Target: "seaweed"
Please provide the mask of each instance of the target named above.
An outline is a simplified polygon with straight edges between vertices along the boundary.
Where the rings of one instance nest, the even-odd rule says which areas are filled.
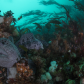
[[[80,11],[84,11],[84,6],[78,1],[74,1],[74,5],[75,3],[74,7]]]
[[[61,22],[57,20],[53,20],[55,19],[51,20],[50,19],[49,23],[57,24],[61,24]]]
[[[28,49],[22,45],[20,45],[18,46],[26,52],[28,51]]]
[[[55,23],[55,28],[56,26],[55,31],[61,31],[66,28],[61,27],[63,26],[57,25]]]
[[[4,13],[5,18],[6,18],[13,15],[14,14],[11,10]]]
[[[21,35],[26,33],[31,32],[29,28],[25,28],[21,30],[20,31]]]
[[[63,7],[66,11],[67,21],[69,18],[72,19],[69,13],[69,9],[68,11],[64,5],[61,5],[61,7]]]
[[[48,18],[50,19],[54,19],[52,20],[57,19],[66,18],[63,16],[55,18]]]
[[[32,23],[37,25],[36,29],[42,29],[41,25],[37,23]]]
[[[45,26],[49,31],[51,27],[51,26],[50,22],[49,22],[45,24]]]
[[[19,21],[22,17],[22,14],[18,19]]]

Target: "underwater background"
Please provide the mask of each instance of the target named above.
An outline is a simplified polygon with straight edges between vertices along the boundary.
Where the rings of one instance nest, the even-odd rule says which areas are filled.
[[[84,82],[84,0],[0,0],[0,84],[83,84]]]

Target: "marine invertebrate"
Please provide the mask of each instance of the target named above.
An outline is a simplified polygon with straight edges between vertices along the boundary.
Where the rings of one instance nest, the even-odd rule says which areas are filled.
[[[15,72],[15,76],[14,74],[15,78],[9,78],[8,81],[9,84],[17,84],[18,82],[18,84],[22,83],[23,84],[28,84],[26,83],[30,84],[34,84],[34,72],[32,68],[31,70],[32,63],[29,62],[31,61],[28,60],[27,62],[27,60],[23,58],[19,61],[17,61],[19,62],[15,64],[13,70],[15,68],[17,72],[16,74]],[[28,62],[30,63],[26,63]]]
[[[7,79],[6,80],[7,76],[7,68],[3,67],[0,67],[0,83],[3,82],[2,84],[7,82],[6,81]]]
[[[51,61],[50,65],[51,63],[51,66],[49,68],[49,72],[54,73],[57,68],[58,64],[56,64],[56,61]]]
[[[33,75],[33,70],[29,68],[28,64],[26,67],[25,64],[26,63],[16,63],[17,71],[19,74],[18,73],[19,77],[23,76],[28,78],[29,77],[32,75]]]
[[[11,23],[13,19],[13,16],[8,16],[10,17],[4,18],[4,23],[9,26]]]
[[[12,79],[11,78],[15,79],[16,77],[17,72],[16,67],[13,67],[9,68],[10,75],[9,73],[8,78],[8,79]]]
[[[84,84],[84,77],[81,77],[80,80],[80,84]]]
[[[0,38],[8,38],[8,37],[12,35],[7,32],[0,32]]]
[[[0,24],[0,28],[5,29],[6,31],[6,29],[11,23],[13,19],[13,16],[5,17],[4,15],[2,18],[1,16],[0,22],[1,20]]]
[[[7,32],[13,35],[14,36],[18,36],[19,34],[17,30],[14,26],[10,26],[10,25],[12,22],[13,21],[14,23],[14,19],[12,15],[13,14],[12,11],[7,11],[2,18],[1,16],[0,19],[0,31],[3,32]]]
[[[10,68],[17,62],[17,58],[19,62],[20,59],[20,55],[21,56],[17,48],[9,39],[5,38],[0,38],[0,66],[3,67],[7,68],[7,78],[9,74],[8,70],[10,70]]]

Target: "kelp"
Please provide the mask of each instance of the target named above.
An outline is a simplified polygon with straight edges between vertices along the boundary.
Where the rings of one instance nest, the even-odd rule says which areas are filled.
[[[25,28],[21,30],[21,34],[25,34],[26,33],[31,32],[29,28]]]
[[[75,1],[73,0],[68,0],[71,1]]]
[[[49,31],[51,27],[51,26],[50,22],[49,22],[45,24],[45,26]]]
[[[53,20],[55,19],[51,20],[50,19],[49,23],[57,24],[61,24],[62,23],[58,20]]]
[[[23,33],[24,34],[31,32],[29,28],[20,29],[20,27],[18,25],[19,35],[20,37]]]
[[[81,19],[77,16],[76,17],[79,23],[82,23]]]
[[[78,27],[81,32],[83,32],[83,29],[79,23],[78,26]]]
[[[22,45],[19,45],[20,48],[26,52],[28,51],[28,49]]]
[[[11,21],[15,24],[13,25],[16,25],[16,18],[13,17],[13,21]]]
[[[11,11],[6,11],[8,12],[3,13],[5,17],[8,17],[13,15],[14,13],[10,10]]]
[[[67,21],[69,17],[71,19],[72,19],[69,14],[69,9],[68,11],[64,5],[60,5],[66,10]]]
[[[74,7],[80,11],[80,10],[83,11],[84,11],[84,6],[78,1],[74,1],[74,5],[75,3]]]
[[[10,32],[12,32],[17,28],[13,25],[10,25],[10,29],[9,27]]]
[[[22,14],[18,19],[19,21],[22,17]]]
[[[37,25],[36,29],[42,29],[41,25],[37,23],[32,23]]]
[[[39,29],[36,31],[41,32],[41,30]]]
[[[55,24],[55,28],[56,26],[55,31],[60,31],[58,30],[62,31],[64,28],[62,26],[58,25]]]
[[[66,18],[63,16],[56,18],[48,18],[51,19],[57,19]]]

